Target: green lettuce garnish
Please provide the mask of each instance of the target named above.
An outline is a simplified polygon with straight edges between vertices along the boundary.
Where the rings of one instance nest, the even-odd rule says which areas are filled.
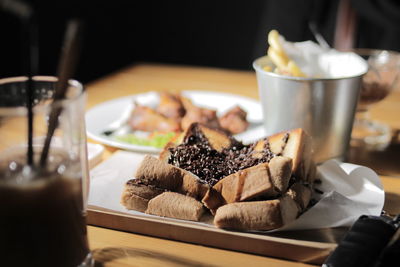
[[[115,137],[116,140],[127,143],[137,145],[145,146],[149,146],[157,148],[163,148],[176,134],[175,132],[161,133],[155,132],[148,136],[149,137],[144,137],[138,136],[134,134],[129,134],[118,136]]]

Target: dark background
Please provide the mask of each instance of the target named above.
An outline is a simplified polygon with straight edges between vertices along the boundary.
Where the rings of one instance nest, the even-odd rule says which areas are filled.
[[[84,43],[75,78],[85,83],[126,66],[140,62],[149,62],[183,64],[249,70],[254,59],[265,54],[267,46],[266,38],[269,30],[275,28],[290,41],[301,41],[313,38],[307,24],[310,20],[315,21],[328,43],[333,44],[333,38],[338,0],[323,1],[315,0],[244,0],[162,1],[104,0],[93,1],[61,0],[28,1],[33,6],[38,18],[39,36],[39,74],[48,75],[55,75],[67,19],[74,17],[81,18],[85,23]],[[358,26],[356,46],[361,47],[400,50],[400,0],[351,0],[358,15]],[[23,44],[20,19],[4,11],[0,11],[0,77],[23,75],[22,65],[24,59],[21,53]]]

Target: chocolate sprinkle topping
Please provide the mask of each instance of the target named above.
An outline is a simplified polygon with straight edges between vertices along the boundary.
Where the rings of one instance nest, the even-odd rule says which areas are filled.
[[[272,158],[276,156],[270,149],[267,139],[263,140],[266,141],[262,151],[255,151],[255,147],[256,143],[248,145],[244,145],[239,141],[232,139],[232,146],[220,152],[212,148],[207,139],[200,131],[196,131],[184,140],[183,143],[170,149],[170,156],[168,160],[168,163],[191,172],[196,175],[202,180],[212,186],[224,177],[243,169],[254,166],[260,163],[269,162]],[[283,142],[284,140],[285,145],[289,136],[288,134],[284,136]],[[257,152],[257,156],[252,155]]]

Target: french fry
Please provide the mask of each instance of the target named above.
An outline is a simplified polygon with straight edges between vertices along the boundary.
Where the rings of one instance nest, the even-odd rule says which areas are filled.
[[[305,75],[294,61],[290,60],[287,66],[288,72],[292,74],[293,76],[298,77],[306,77]]]
[[[276,67],[274,72],[293,76],[298,77],[305,77],[305,74],[301,70],[297,64],[287,56],[281,43],[279,33],[275,30],[271,30],[268,35],[268,39],[269,47],[267,51],[268,56],[272,62]]]
[[[267,65],[263,67],[263,70],[269,72],[273,71],[272,67]]]
[[[274,30],[271,30],[268,35],[268,41],[269,45],[273,47],[275,51],[282,53],[280,54],[285,54],[285,51],[284,51],[279,39],[279,35],[278,31]]]
[[[281,69],[285,69],[288,63],[288,59],[287,61],[285,57],[282,57],[282,54],[281,54],[275,50],[270,46],[268,49],[268,55],[273,63],[275,64],[277,68]]]

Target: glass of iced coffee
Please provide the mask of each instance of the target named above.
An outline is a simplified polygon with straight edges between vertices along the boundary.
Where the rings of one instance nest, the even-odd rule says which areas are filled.
[[[33,129],[29,135],[27,100],[27,77],[20,77],[0,79],[0,226],[0,263],[5,266],[92,266],[92,261],[88,245],[86,226],[86,202],[88,191],[88,171],[84,115],[85,95],[82,84],[73,80],[69,81],[66,99],[53,102],[52,99],[57,81],[55,77],[39,76],[33,78],[32,92]],[[58,125],[51,140],[47,156],[43,160],[42,155],[50,118],[50,113],[55,107],[59,108]]]

